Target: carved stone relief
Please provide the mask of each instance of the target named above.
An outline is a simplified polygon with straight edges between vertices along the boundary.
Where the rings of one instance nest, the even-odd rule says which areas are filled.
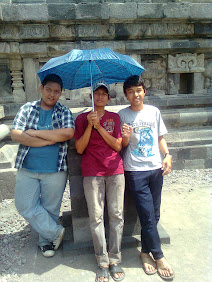
[[[207,93],[211,93],[212,91],[212,59],[208,59],[210,60],[207,60],[205,66],[205,70],[203,74],[205,79],[204,80],[204,88],[206,89]]]
[[[166,63],[165,58],[157,58],[148,60],[142,60],[142,64],[146,70],[142,73],[142,77],[144,80],[145,85],[147,89],[147,95],[164,95],[167,91],[167,84]]]
[[[8,102],[13,101],[12,92],[11,84],[11,80],[10,73],[8,65],[4,64],[3,63],[2,65],[0,61],[0,77],[1,77],[0,82],[0,101],[3,102]]]
[[[26,95],[24,89],[23,79],[22,62],[21,60],[10,60],[10,72],[12,83],[13,94],[14,100],[17,103],[22,103],[26,102]]]
[[[181,82],[188,85],[188,84],[193,85],[191,90],[188,90],[188,92],[193,94],[204,93],[203,81],[203,77],[202,73],[205,71],[204,62],[204,54],[182,53],[183,54],[169,55],[168,56],[168,64],[169,80],[168,78],[169,90],[170,94],[174,94],[175,91],[176,95],[182,87],[181,86]],[[175,74],[180,76],[181,80],[180,84],[176,81],[171,74]],[[193,74],[193,79],[191,76],[190,79],[192,81],[188,81],[188,79],[185,74]],[[179,76],[178,79],[179,81]]]
[[[171,73],[189,73],[200,72],[204,72],[205,68],[204,67],[204,54],[199,54],[201,55],[189,53],[184,53],[184,54],[168,55],[168,71]]]

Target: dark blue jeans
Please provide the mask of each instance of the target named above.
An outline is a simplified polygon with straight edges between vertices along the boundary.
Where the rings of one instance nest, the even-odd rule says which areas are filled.
[[[156,169],[158,170],[142,171],[125,171],[126,181],[136,206],[140,221],[141,225],[141,236],[142,252],[147,253],[151,252],[155,260],[164,257],[163,253],[161,249],[161,244],[160,239],[157,228],[157,224],[159,220],[160,216],[161,193],[162,189],[163,182],[162,169]]]

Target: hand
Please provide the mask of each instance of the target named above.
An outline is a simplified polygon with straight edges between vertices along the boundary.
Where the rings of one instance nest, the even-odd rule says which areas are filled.
[[[97,115],[97,114],[96,110],[95,112],[91,111],[87,116],[88,123],[93,126],[94,126],[95,129],[99,129],[100,125],[100,123],[99,119]]]
[[[172,156],[168,154],[167,154],[163,161],[162,168],[163,172],[162,176],[163,174],[163,176],[169,174],[171,172],[172,164]]]
[[[36,137],[36,130],[32,129],[29,129],[25,131],[25,133],[33,137]]]
[[[132,126],[130,126],[125,123],[124,122],[122,129],[122,136],[128,138],[129,138],[133,130]]]

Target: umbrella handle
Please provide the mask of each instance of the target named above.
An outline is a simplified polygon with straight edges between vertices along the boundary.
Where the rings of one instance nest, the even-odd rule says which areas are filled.
[[[94,112],[94,103],[93,90],[92,74],[91,61],[92,60],[89,60],[90,66],[90,70],[91,84],[91,90],[92,104],[92,108]]]

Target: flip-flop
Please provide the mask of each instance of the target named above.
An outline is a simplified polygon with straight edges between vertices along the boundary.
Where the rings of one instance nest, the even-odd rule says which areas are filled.
[[[157,271],[159,276],[164,280],[169,281],[173,280],[174,276],[175,278],[175,274],[172,268],[173,273],[174,274],[172,274],[169,276],[165,276],[158,272],[159,269],[163,270],[167,270],[168,272],[168,268],[164,267],[162,263],[158,262],[157,263]]]
[[[99,267],[97,272],[96,275],[95,282],[99,282],[99,278],[102,277],[107,278],[109,282],[109,268],[107,267]]]
[[[151,258],[149,254],[149,257],[142,258],[141,255],[143,254],[140,254],[140,256],[142,263],[143,269],[145,273],[145,274],[149,275],[153,275],[153,274],[157,273],[157,269],[155,267],[155,270],[149,271],[146,270],[144,266],[144,263],[147,263],[152,265],[152,262],[154,262],[152,258]]]
[[[112,277],[114,281],[120,281],[124,279],[125,277],[125,273],[123,269],[121,268],[120,264],[112,264],[109,266],[111,277]],[[117,273],[123,273],[124,275],[122,277],[118,278],[117,279],[114,275]]]

